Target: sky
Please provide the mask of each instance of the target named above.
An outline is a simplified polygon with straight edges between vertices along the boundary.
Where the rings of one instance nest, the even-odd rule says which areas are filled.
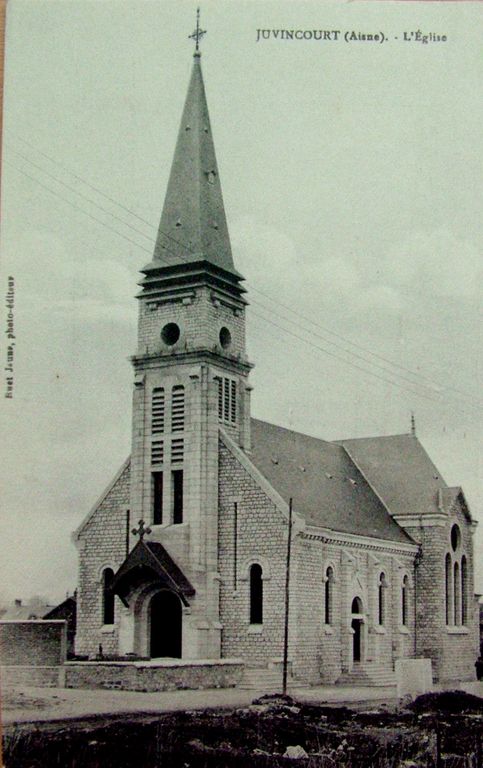
[[[449,485],[462,485],[473,516],[479,518],[483,497],[481,453],[482,418],[481,249],[482,108],[483,64],[481,59],[482,11],[479,3],[316,2],[203,0],[201,26],[208,31],[202,42],[202,65],[235,263],[248,288],[248,352],[254,364],[252,415],[327,440],[408,432],[414,411],[418,437]],[[150,261],[191,68],[196,4],[186,0],[10,0],[8,6],[2,188],[0,291],[2,298],[1,368],[7,367],[7,346],[13,342],[13,398],[6,398],[8,372],[3,370],[1,409],[0,600],[39,594],[58,601],[77,584],[77,555],[70,537],[130,452],[132,371],[129,359],[135,348],[139,270]],[[327,40],[256,39],[261,30],[331,31]],[[14,340],[6,338],[8,277],[14,277]],[[482,527],[477,532],[477,591],[483,592]],[[346,33],[384,34],[384,41],[345,40]],[[446,41],[418,42],[417,31],[447,37]]]

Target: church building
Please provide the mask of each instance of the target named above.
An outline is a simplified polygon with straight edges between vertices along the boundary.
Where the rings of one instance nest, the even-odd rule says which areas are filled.
[[[293,496],[293,523],[291,529],[290,597],[288,658],[293,679],[305,684],[345,682],[377,683],[391,678],[397,658],[431,658],[434,680],[473,679],[478,643],[473,577],[473,523],[462,489],[447,486],[412,430],[407,434],[329,442],[250,417],[250,363],[246,350],[245,329],[247,294],[233,259],[197,45],[152,261],[141,270],[137,348],[133,356],[132,452],[73,536],[79,553],[76,653],[94,659],[102,646],[104,657],[201,660],[240,659],[257,673],[280,666],[284,645],[285,589],[290,500]]]

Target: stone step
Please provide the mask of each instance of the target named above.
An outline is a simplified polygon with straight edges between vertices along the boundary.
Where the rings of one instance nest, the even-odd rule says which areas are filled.
[[[336,682],[337,685],[357,685],[362,686],[366,685],[379,687],[388,686],[396,686],[396,681],[395,674],[391,668],[367,665],[352,669],[351,672],[342,674]]]

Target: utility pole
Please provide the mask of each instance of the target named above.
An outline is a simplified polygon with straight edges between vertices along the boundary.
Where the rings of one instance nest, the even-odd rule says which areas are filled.
[[[284,638],[283,667],[283,695],[287,695],[288,651],[288,641],[289,619],[289,598],[290,576],[291,543],[292,533],[292,498],[289,499],[289,515],[288,532],[287,549],[286,572],[285,603],[285,615]]]

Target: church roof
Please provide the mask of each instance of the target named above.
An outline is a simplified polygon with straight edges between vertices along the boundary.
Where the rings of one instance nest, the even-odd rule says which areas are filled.
[[[394,522],[386,509],[349,456],[343,446],[312,437],[261,421],[252,418],[252,452],[249,458],[286,502],[293,496],[295,510],[310,525],[327,528],[335,531],[406,543],[412,542],[409,536]]]
[[[182,116],[152,263],[151,269],[157,264],[170,265],[188,262],[207,261],[238,276],[234,267],[210,122],[203,80],[199,53],[195,53],[190,82]]]
[[[178,593],[186,605],[186,598],[195,595],[195,590],[189,581],[161,543],[140,540],[127,556],[115,575],[110,588],[124,600],[129,593],[138,583],[142,583],[148,574],[155,577],[160,583]]]
[[[411,434],[342,440],[340,444],[344,447],[381,498],[391,514],[399,516],[442,512],[439,503],[440,489],[446,489],[447,485],[417,438]]]

